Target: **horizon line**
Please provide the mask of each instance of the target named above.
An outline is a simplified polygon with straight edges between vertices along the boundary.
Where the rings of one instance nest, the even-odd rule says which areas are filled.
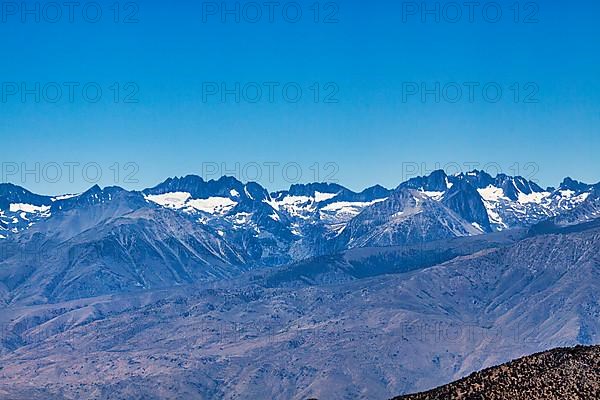
[[[365,187],[359,191],[346,187],[337,180],[333,181],[313,181],[290,183],[290,186],[286,189],[271,191],[263,184],[258,181],[249,180],[244,181],[233,175],[223,175],[218,178],[207,179],[199,175],[191,173],[192,174],[169,176],[156,184],[144,188],[140,190],[130,189],[120,185],[108,185],[102,186],[98,183],[88,182],[91,186],[79,193],[67,192],[62,192],[54,194],[41,194],[28,189],[25,185],[12,182],[0,182],[0,186],[5,185],[11,185],[22,189],[32,194],[47,197],[55,197],[65,195],[81,195],[97,187],[101,190],[105,190],[111,188],[118,188],[130,192],[143,192],[160,185],[170,180],[179,179],[183,179],[191,177],[200,178],[204,183],[217,182],[225,178],[231,178],[244,185],[253,184],[257,184],[267,191],[269,195],[290,190],[293,186],[306,186],[314,184],[336,185],[357,194],[372,188],[379,187],[390,191],[396,189],[401,185],[413,179],[428,177],[437,172],[441,171],[448,177],[465,176],[473,172],[478,173],[482,172],[488,175],[493,179],[497,179],[500,175],[512,178],[521,178],[536,185],[546,191],[555,190],[559,188],[561,184],[568,180],[581,184],[591,186],[599,185],[600,181],[593,183],[583,182],[568,176],[564,177],[561,183],[557,186],[548,186],[544,187],[533,180],[528,179],[520,175],[510,175],[500,172],[494,176],[484,170],[479,170],[475,169],[470,171],[451,174],[442,169],[432,171],[429,175],[416,175],[405,180],[393,187],[388,187],[378,183]]]

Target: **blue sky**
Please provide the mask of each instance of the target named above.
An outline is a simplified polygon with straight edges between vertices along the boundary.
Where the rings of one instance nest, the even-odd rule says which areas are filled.
[[[0,121],[2,180],[14,182],[40,193],[80,192],[95,183],[136,188],[151,186],[172,175],[203,174],[210,178],[226,172],[243,180],[254,179],[274,190],[298,181],[335,180],[355,190],[378,183],[390,187],[415,174],[424,174],[439,167],[466,170],[475,167],[530,177],[542,185],[557,185],[565,175],[591,182],[599,181],[600,115],[600,7],[597,1],[519,3],[519,12],[515,15],[514,0],[497,2],[474,10],[472,22],[465,7],[459,19],[450,2],[440,2],[439,23],[434,14],[420,14],[421,2],[347,0],[318,3],[318,16],[313,1],[298,1],[302,15],[294,24],[296,5],[281,0],[270,21],[267,7],[256,23],[253,2],[240,2],[239,24],[233,15],[220,16],[222,2],[146,1],[137,3],[120,2],[117,16],[111,2],[101,2],[102,18],[93,24],[95,9],[74,10],[72,23],[63,8],[61,18],[41,2],[38,23],[34,14],[21,15],[22,10],[3,9],[0,18],[2,41]],[[240,84],[240,102],[231,93],[222,98],[222,88],[234,90]],[[55,103],[56,95],[54,84],[62,88],[61,97]],[[493,23],[498,5],[503,15]],[[472,85],[474,98],[469,100],[468,85]],[[73,88],[73,99],[69,99],[68,82]],[[298,87],[303,94],[293,103]],[[223,2],[232,10],[237,2]],[[268,84],[273,88],[273,99],[269,98]],[[494,102],[498,87],[503,94]],[[433,10],[437,2],[425,2]],[[35,2],[25,2],[35,11]],[[432,92],[422,97],[424,87]],[[435,93],[439,82],[439,102]],[[93,95],[97,87],[103,95]],[[122,23],[127,18],[137,23]]]

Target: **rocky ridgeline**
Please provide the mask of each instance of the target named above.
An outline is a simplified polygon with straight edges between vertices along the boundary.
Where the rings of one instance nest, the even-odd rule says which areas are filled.
[[[600,346],[577,346],[572,348],[560,348],[524,357],[505,364],[480,371],[460,380],[427,392],[397,397],[392,400],[429,400],[444,399],[493,400],[498,399],[525,400],[534,400],[538,399],[551,400],[600,399]]]

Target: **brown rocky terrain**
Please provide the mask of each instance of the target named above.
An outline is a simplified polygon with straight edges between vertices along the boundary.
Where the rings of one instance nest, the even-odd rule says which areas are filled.
[[[438,399],[493,400],[499,399],[524,400],[534,400],[538,399],[551,400],[600,399],[600,346],[578,346],[570,348],[559,348],[518,359],[514,361],[474,373],[465,378],[441,387],[425,392],[397,397],[392,400],[434,400]]]

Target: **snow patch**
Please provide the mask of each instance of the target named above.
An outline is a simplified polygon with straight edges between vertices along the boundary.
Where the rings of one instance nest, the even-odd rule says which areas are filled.
[[[237,202],[225,197],[212,197],[207,199],[196,199],[188,201],[187,204],[196,210],[212,214],[223,214],[227,212],[237,205]]]
[[[278,214],[276,213],[274,213],[270,215],[270,218],[276,221],[280,221],[280,218]]]
[[[234,224],[239,225],[243,225],[249,222],[251,218],[252,214],[245,212],[240,212],[235,215],[233,220]]]
[[[296,196],[288,195],[279,201],[280,204],[287,205],[294,205],[303,204],[311,202],[311,198],[307,196]]]
[[[484,200],[492,202],[496,202],[500,200],[501,199],[506,199],[506,198],[502,189],[497,187],[491,186],[491,185],[486,188],[482,189],[478,189],[478,191],[481,196]]]
[[[213,197],[206,199],[191,199],[191,194],[186,192],[172,192],[158,195],[149,195],[145,196],[146,200],[151,201],[164,207],[175,209],[185,209],[189,211],[197,210],[211,214],[224,214],[238,204],[234,201],[226,197]]]
[[[534,192],[528,195],[521,192],[519,192],[518,198],[518,202],[524,204],[531,203],[542,204],[543,200],[551,193],[545,192],[540,192],[538,193]]]
[[[475,227],[477,229],[482,232],[484,232],[484,230],[478,223],[474,222],[470,224]]]
[[[38,206],[27,204],[16,203],[14,204],[10,204],[9,208],[10,212],[19,212],[32,213],[36,213],[40,212],[41,213],[46,212],[50,210],[50,206]]]
[[[386,200],[386,198],[381,199],[377,199],[370,202],[351,202],[343,201],[332,203],[322,208],[322,211],[329,212],[343,213],[354,214],[358,214],[365,208],[372,205]]]
[[[324,193],[316,191],[315,194],[315,201],[318,202],[326,201],[335,197],[336,195],[337,197],[337,193]]]
[[[157,195],[149,195],[145,196],[145,199],[160,205],[164,207],[176,209],[180,209],[185,207],[186,203],[190,198],[192,194],[185,192],[173,192]]]
[[[423,194],[432,199],[436,201],[437,201],[441,200],[445,192],[439,191],[422,191]]]
[[[50,201],[54,202],[58,201],[65,200],[79,196],[79,194],[67,194],[59,196],[50,199],[52,200]]]
[[[570,190],[560,190],[559,192],[561,196],[562,197],[571,198],[575,193],[574,191]]]

